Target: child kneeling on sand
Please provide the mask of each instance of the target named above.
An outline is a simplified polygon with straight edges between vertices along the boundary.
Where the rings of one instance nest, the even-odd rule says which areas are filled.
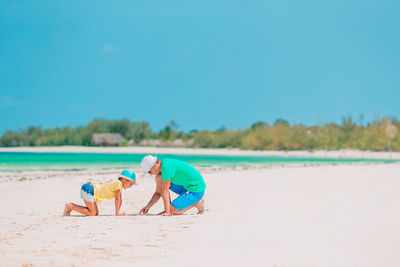
[[[82,185],[80,194],[85,203],[86,207],[78,205],[73,203],[69,203],[65,204],[64,216],[69,216],[71,211],[75,211],[83,214],[89,216],[98,216],[98,208],[96,203],[98,203],[104,200],[115,198],[115,215],[118,216],[127,215],[124,213],[120,213],[120,209],[122,202],[122,198],[121,194],[122,188],[125,189],[130,188],[134,183],[136,186],[136,174],[128,170],[123,170],[118,177],[118,179],[103,184],[99,183],[94,183],[90,182]]]

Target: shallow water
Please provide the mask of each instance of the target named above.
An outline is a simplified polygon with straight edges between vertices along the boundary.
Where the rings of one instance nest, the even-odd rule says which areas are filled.
[[[138,168],[141,160],[146,154],[91,153],[47,153],[25,152],[0,152],[0,171],[14,172],[23,171],[31,171],[64,170],[68,171],[81,170],[94,170],[123,168]],[[160,159],[167,158],[174,158],[183,160],[195,166],[201,167],[214,166],[240,166],[263,165],[302,164],[331,164],[354,163],[384,163],[399,162],[399,160],[375,159],[346,159],[324,158],[288,157],[264,156],[232,156],[210,155],[172,155],[164,154],[159,156]]]

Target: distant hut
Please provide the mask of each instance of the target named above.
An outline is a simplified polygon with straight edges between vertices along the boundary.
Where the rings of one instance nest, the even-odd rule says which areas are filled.
[[[140,146],[147,146],[148,145],[148,141],[146,140],[142,140],[137,144]]]
[[[116,133],[100,133],[96,134],[95,132],[92,137],[92,143],[93,145],[108,146],[118,146],[124,139],[120,134]]]
[[[10,143],[5,145],[7,146],[18,146],[18,143],[15,139],[10,142],[8,142]]]
[[[129,141],[129,145],[132,146],[136,145],[136,143],[134,139],[130,139]]]
[[[183,139],[177,139],[175,140],[170,144],[174,147],[183,147],[185,145],[183,141],[181,140]]]
[[[157,139],[151,139],[147,140],[142,140],[137,144],[140,146],[149,146],[158,147],[165,146],[165,144],[161,141]]]
[[[163,142],[157,139],[150,139],[149,141],[148,139],[148,144],[151,146],[160,147],[165,145]]]
[[[189,139],[187,142],[188,147],[189,146],[193,146],[194,144],[194,139]]]

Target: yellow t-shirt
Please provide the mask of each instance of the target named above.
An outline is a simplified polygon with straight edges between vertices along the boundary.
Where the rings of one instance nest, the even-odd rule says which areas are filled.
[[[122,182],[119,180],[115,180],[103,184],[99,183],[93,183],[94,191],[94,199],[95,197],[97,203],[102,202],[100,201],[111,199],[115,197],[115,191],[119,190],[122,191]]]

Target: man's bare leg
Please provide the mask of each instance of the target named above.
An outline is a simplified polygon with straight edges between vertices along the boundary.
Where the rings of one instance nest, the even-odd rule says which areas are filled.
[[[203,197],[199,202],[195,204],[197,209],[198,209],[198,214],[204,214],[205,210],[205,204],[204,206],[205,201]]]
[[[72,203],[66,203],[65,205],[64,216],[69,216],[72,210],[88,216],[94,216],[98,215],[98,211],[97,204],[94,202],[92,202],[84,201],[86,205],[86,207],[82,206]]]
[[[203,214],[205,212],[204,203],[204,198],[198,202],[188,207],[183,209],[180,211],[173,206],[171,204],[170,207],[171,213],[175,215],[181,214],[194,207],[196,207],[198,210],[198,214]]]

